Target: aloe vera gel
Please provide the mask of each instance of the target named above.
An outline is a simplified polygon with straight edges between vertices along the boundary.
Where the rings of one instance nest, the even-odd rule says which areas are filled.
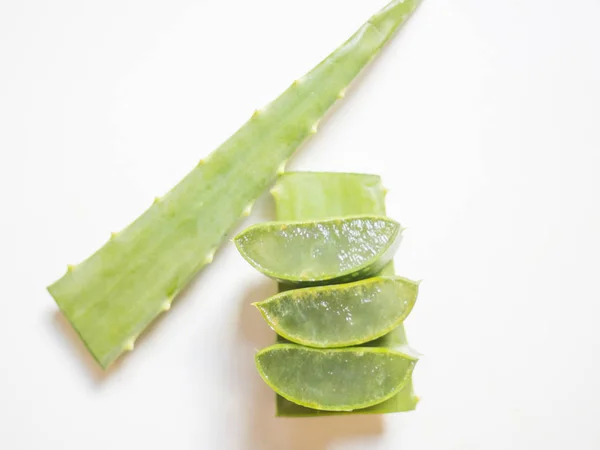
[[[244,258],[258,270],[277,281],[301,285],[316,284],[328,284],[364,278],[376,274],[390,262],[399,246],[402,228],[399,223],[386,217],[368,216],[357,216],[318,221],[273,223],[263,223],[248,228],[234,238],[234,242]]]
[[[321,410],[340,411],[350,411],[375,405],[391,397],[403,388],[412,373],[416,360],[410,356],[388,348],[365,348],[355,347],[318,350],[292,344],[276,344],[260,351],[256,357],[258,370],[265,381],[278,393],[287,399],[299,405]]]
[[[292,342],[311,347],[328,348],[352,346],[374,340],[388,333],[398,326],[410,313],[416,301],[418,290],[418,283],[401,277],[374,277],[352,283],[288,290],[263,301],[253,304],[258,308],[269,325],[281,336]]]

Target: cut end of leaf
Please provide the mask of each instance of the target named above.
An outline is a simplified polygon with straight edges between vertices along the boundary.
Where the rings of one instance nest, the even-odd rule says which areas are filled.
[[[293,344],[276,344],[262,350],[256,354],[256,366],[263,380],[276,392],[289,400],[302,406],[320,410],[335,411],[351,411],[371,406],[382,402],[396,395],[410,379],[416,360],[406,355],[389,349],[369,347],[354,347],[338,349],[313,349]]]
[[[400,224],[387,216],[359,215],[340,218],[331,218],[317,221],[266,222],[250,226],[234,237],[237,249],[247,262],[265,275],[280,281],[305,285],[313,284],[340,283],[370,277],[383,268],[394,256],[400,244],[402,228]],[[359,235],[364,237],[364,243],[358,245],[356,239]]]

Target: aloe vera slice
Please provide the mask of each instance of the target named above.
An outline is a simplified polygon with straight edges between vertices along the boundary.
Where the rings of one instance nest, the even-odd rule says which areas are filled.
[[[287,221],[300,220],[319,220],[339,216],[365,214],[386,215],[385,190],[378,175],[331,172],[289,172],[280,176],[276,184],[271,190],[275,203],[277,220]],[[324,411],[299,405],[279,395],[276,395],[276,416],[281,417],[307,417],[354,414],[381,414],[411,411],[415,409],[419,401],[412,384],[412,378],[396,395],[387,400],[369,407],[348,412],[338,411]],[[402,324],[391,332],[376,340],[363,345],[402,349],[409,346],[404,327]],[[382,271],[381,275],[394,276],[393,263],[389,263]],[[277,335],[277,342],[285,342],[285,339]],[[280,292],[288,288],[280,283]]]
[[[202,161],[178,184],[162,198],[158,198],[150,208],[124,230],[113,234],[106,244],[80,264],[70,265],[65,275],[48,287],[49,292],[93,356],[103,368],[110,366],[124,351],[133,350],[136,339],[157,316],[169,310],[174,299],[200,269],[211,262],[217,249],[240,218],[249,214],[253,203],[283,170],[287,161],[301,144],[317,131],[320,120],[336,101],[342,98],[349,84],[373,58],[418,5],[419,0],[394,0],[362,26],[357,32],[306,75],[295,81],[278,98],[255,113],[238,131]]]
[[[281,282],[307,285],[311,284],[336,283],[365,278],[378,272],[393,259],[400,243],[402,228],[398,222],[383,216],[355,216],[318,221],[300,222],[271,222],[254,225],[244,230],[233,239],[239,251],[248,262],[264,274]]]
[[[377,339],[397,327],[408,316],[416,301],[418,290],[418,283],[401,277],[374,277],[364,280],[351,283],[291,290],[276,295],[264,301],[254,303],[271,327],[280,335],[292,342],[312,347],[327,348],[353,346]]]
[[[291,344],[276,344],[259,351],[256,356],[256,361],[259,372],[264,380],[273,390],[294,403],[315,409],[333,411],[350,411],[371,406],[386,400],[401,390],[409,379],[417,360],[411,356],[387,348],[367,347],[355,347],[335,349],[317,349]]]

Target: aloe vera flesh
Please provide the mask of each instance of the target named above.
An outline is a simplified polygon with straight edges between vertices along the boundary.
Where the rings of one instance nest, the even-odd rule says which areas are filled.
[[[281,282],[305,285],[338,283],[365,278],[376,274],[392,260],[400,243],[402,229],[398,222],[382,216],[355,216],[318,221],[296,222],[274,222],[262,223],[249,227],[236,236],[234,241],[242,256],[261,273]]]
[[[289,341],[306,346],[321,348],[345,347],[357,345],[374,340],[388,333],[402,323],[414,306],[418,292],[418,283],[401,277],[373,277],[361,281],[343,284],[298,289],[282,292],[266,300],[254,304],[259,310],[272,329]]]
[[[211,262],[217,249],[240,218],[248,214],[254,201],[271,183],[300,144],[317,131],[320,120],[335,102],[343,96],[350,82],[372,59],[417,6],[418,0],[394,0],[366,23],[349,39],[307,74],[294,82],[275,100],[255,113],[239,130],[193,169],[187,176],[162,198],[158,198],[148,210],[122,231],[113,234],[106,244],[80,264],[70,266],[64,276],[48,287],[49,292],[93,356],[103,368],[109,367],[123,352],[133,349],[136,339],[156,317],[170,308],[175,297],[200,269]]]
[[[259,351],[256,356],[257,367],[265,382],[271,386],[278,394],[300,405],[326,411],[350,411],[375,405],[393,396],[404,387],[410,376],[417,361],[412,357],[388,348],[376,347],[354,347],[334,349],[316,349],[293,344],[276,344]]]
[[[289,172],[280,176],[271,191],[275,200],[276,218],[283,221],[298,220],[317,220],[348,215],[363,214],[386,215],[385,192],[380,176],[367,174],[328,172]],[[276,414],[280,417],[309,417],[327,415],[354,414],[379,414],[411,411],[415,409],[419,400],[414,391],[411,378],[396,395],[385,401],[369,407],[348,412],[335,412],[318,410],[298,405],[279,395],[276,396]],[[391,332],[376,340],[363,345],[369,345],[392,348],[405,348],[408,344],[404,327],[400,325]],[[379,275],[394,276],[393,263],[389,263]],[[280,343],[288,342],[278,334],[277,339]],[[280,283],[280,290],[284,291],[289,287]]]

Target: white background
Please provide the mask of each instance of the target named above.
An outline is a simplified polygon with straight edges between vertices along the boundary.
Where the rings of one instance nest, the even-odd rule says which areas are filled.
[[[389,214],[409,227],[396,261],[399,274],[424,279],[419,300],[406,324],[411,344],[425,355],[415,371],[415,387],[422,400],[416,412],[391,416],[275,420],[272,394],[254,370],[254,352],[273,341],[271,332],[250,303],[275,293],[275,284],[251,269],[228,243],[180,300],[112,370],[102,374],[60,314],[45,287],[63,274],[67,263],[78,263],[105,242],[111,230],[120,230],[232,133],[259,107],[265,104],[337,46],[383,4],[385,0],[222,1],[212,0],[108,0],[100,2],[73,0],[5,0],[0,3],[0,282],[0,449],[227,449],[294,450],[355,449],[431,450],[436,449],[600,449],[600,339],[599,335],[600,170],[600,2],[596,0],[425,0],[415,16],[354,87],[344,103],[294,159],[289,168],[380,173],[389,189]],[[271,201],[266,195],[246,224],[273,218]]]

